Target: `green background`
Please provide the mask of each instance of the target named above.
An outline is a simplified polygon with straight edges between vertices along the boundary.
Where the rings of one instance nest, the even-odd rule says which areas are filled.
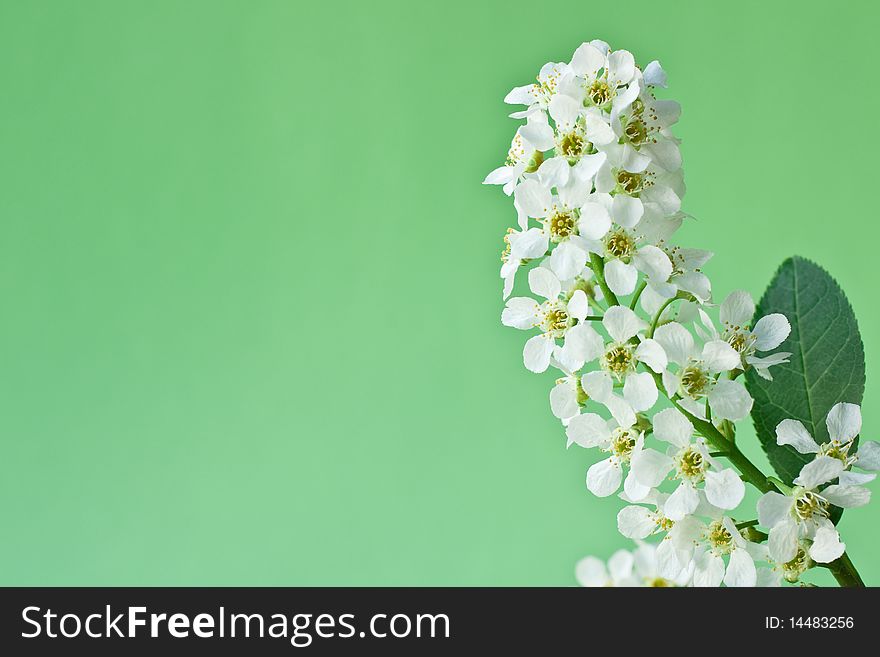
[[[546,402],[553,375],[533,376],[521,367],[522,333],[500,327],[499,238],[514,219],[509,198],[479,182],[504,158],[515,124],[501,98],[549,60],[567,60],[580,42],[597,37],[633,51],[641,64],[660,58],[684,110],[679,126],[689,190],[684,207],[696,218],[680,232],[681,242],[717,252],[710,266],[717,298],[740,286],[759,296],[779,262],[791,253],[813,258],[830,270],[848,293],[861,324],[869,366],[864,436],[876,438],[880,345],[877,282],[877,10],[867,3],[738,3],[458,2],[1,2],[0,9],[0,281],[4,315],[0,324],[0,584],[417,585],[572,584],[574,561],[589,552],[604,556],[625,543],[614,530],[618,500],[597,500],[585,491],[584,472],[597,454],[564,449],[564,435]],[[841,525],[849,552],[869,583],[880,584],[876,545],[880,504],[847,513]]]

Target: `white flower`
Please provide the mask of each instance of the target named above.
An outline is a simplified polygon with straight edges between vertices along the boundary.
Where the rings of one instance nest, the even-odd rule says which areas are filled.
[[[721,339],[728,343],[740,354],[741,360],[739,367],[743,370],[754,367],[757,373],[765,379],[772,380],[769,370],[770,366],[789,362],[788,357],[792,355],[787,352],[781,352],[761,357],[754,355],[756,351],[766,352],[776,348],[789,336],[791,329],[790,323],[784,315],[776,313],[761,317],[750,329],[750,323],[755,311],[754,301],[748,291],[732,291],[721,304],[720,315],[723,331],[719,337],[707,315],[701,311],[702,323],[709,328],[711,339]]]
[[[520,216],[520,226],[525,229],[529,218],[540,220],[541,228],[529,228],[516,246],[512,245],[512,256],[530,259],[544,255],[551,243],[556,245],[550,255],[549,265],[560,279],[569,279],[584,269],[587,262],[589,246],[579,233],[580,207],[586,200],[587,195],[579,184],[557,189],[558,193],[555,197],[547,185],[537,180],[530,179],[517,186],[515,193],[515,203]]]
[[[658,487],[670,472],[681,482],[666,501],[663,508],[664,515],[675,522],[695,512],[700,502],[698,485],[703,484],[706,498],[710,504],[720,509],[733,509],[741,502],[745,491],[743,482],[733,468],[720,468],[710,456],[701,438],[694,441],[694,426],[678,409],[670,408],[659,412],[653,418],[654,436],[670,445],[666,454],[650,448],[639,450],[632,458],[632,471],[638,483],[649,489]]]
[[[632,553],[625,550],[619,550],[612,555],[607,565],[601,560],[592,556],[585,557],[576,564],[575,575],[578,582],[582,587],[631,587],[639,585],[639,581],[635,576],[634,571],[635,561]]]
[[[585,374],[582,381],[583,388],[588,395],[603,404],[609,399],[614,385],[622,385],[624,398],[634,411],[643,411],[652,407],[658,398],[656,383],[650,372],[636,372],[638,364],[643,363],[656,373],[663,372],[667,364],[666,354],[655,340],[642,338],[634,341],[637,335],[648,327],[629,307],[613,306],[604,313],[602,324],[611,338],[599,358],[600,370]]]
[[[601,350],[602,340],[596,331],[584,320],[588,313],[588,299],[583,289],[576,289],[567,300],[559,299],[562,289],[560,281],[548,268],[536,267],[529,272],[530,291],[547,300],[540,304],[530,297],[517,297],[509,299],[502,314],[503,325],[525,330],[539,327],[541,334],[530,338],[525,344],[523,357],[526,368],[537,373],[545,371],[549,365],[558,338],[572,343],[567,347],[571,358],[594,359]]]
[[[538,111],[547,109],[553,97],[557,92],[559,81],[570,72],[569,66],[564,63],[551,62],[544,65],[538,73],[537,82],[512,89],[503,100],[506,104],[528,105],[527,110],[510,114],[514,118],[524,118]]]
[[[735,369],[740,363],[740,354],[723,340],[711,340],[705,343],[701,349],[697,349],[692,335],[680,323],[672,322],[658,327],[653,336],[664,349],[670,362],[678,365],[678,371],[674,373],[668,370],[663,375],[664,387],[670,396],[677,394],[682,396],[680,405],[695,416],[705,418],[702,401],[707,400],[714,419],[741,420],[749,414],[754,401],[739,381],[718,377],[719,373]]]
[[[543,113],[538,113],[530,116],[527,124],[518,129],[512,141],[505,163],[488,174],[482,184],[503,185],[503,190],[506,195],[510,196],[526,174],[536,172],[544,160],[542,152],[554,147],[554,132]]]
[[[757,508],[760,524],[769,529],[769,554],[776,563],[785,563],[791,561],[797,553],[799,539],[809,539],[812,543],[808,552],[813,560],[820,563],[829,563],[842,555],[845,549],[836,528],[829,518],[832,504],[844,508],[862,506],[870,501],[870,492],[862,486],[837,484],[828,486],[820,491],[819,487],[839,477],[844,471],[844,464],[840,459],[823,454],[804,466],[794,481],[795,487],[786,495],[775,492],[767,492],[759,499]]]
[[[718,587],[723,583],[730,587],[754,587],[757,582],[757,571],[751,551],[751,543],[747,541],[736,527],[732,519],[725,515],[702,527],[693,556],[694,565],[693,584],[698,587]],[[726,565],[724,559],[725,555],[727,559]]]
[[[584,413],[571,418],[566,431],[569,446],[576,444],[585,448],[596,447],[609,454],[609,457],[594,464],[588,469],[586,480],[587,488],[598,497],[606,497],[618,491],[623,477],[623,466],[629,464],[632,457],[642,450],[644,435],[632,426],[620,426],[614,421],[607,421],[595,413]],[[635,499],[643,498],[651,491],[639,484],[630,472],[624,484],[627,495]]]
[[[880,443],[873,441],[861,441],[857,453],[850,453],[853,447],[853,442],[861,430],[862,421],[860,407],[854,404],[840,402],[833,407],[825,419],[830,441],[819,445],[800,421],[789,419],[783,420],[776,428],[777,444],[782,445],[789,445],[802,454],[816,454],[816,458],[827,456],[839,459],[847,470],[841,472],[838,480],[841,485],[857,485],[872,481],[877,475],[854,473],[847,469],[852,466],[872,472],[880,470]]]
[[[686,586],[692,575],[688,570],[684,570],[672,577],[662,576],[658,565],[657,547],[640,542],[636,549],[631,552],[620,550],[613,555],[606,566],[602,561],[595,557],[587,557],[579,561],[576,567],[576,577],[580,585],[586,587],[679,587]]]
[[[638,95],[639,87],[636,79],[637,71],[633,55],[626,50],[610,51],[604,42],[593,42],[583,44],[575,51],[569,66],[569,72],[573,75],[562,82],[563,92],[581,103],[606,111],[621,110],[633,102]]]
[[[667,300],[676,297],[680,291],[688,293],[699,303],[707,303],[711,298],[711,281],[700,269],[714,256],[710,251],[684,248],[668,244],[662,236],[657,242],[657,246],[663,250],[672,264],[672,271],[667,282],[663,282],[653,279],[648,281],[649,285],[640,297],[640,304],[643,310],[651,316],[656,315]],[[670,304],[660,317],[661,324],[673,320],[675,309]]]

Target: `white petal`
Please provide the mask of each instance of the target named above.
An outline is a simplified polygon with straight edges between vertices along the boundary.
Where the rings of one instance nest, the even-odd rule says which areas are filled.
[[[578,226],[579,234],[587,239],[594,240],[600,239],[605,236],[611,226],[611,217],[606,207],[599,203],[595,202],[587,202],[581,208]]]
[[[553,130],[545,120],[543,121],[530,121],[527,125],[520,127],[520,133],[524,139],[536,149],[540,151],[546,151],[554,147],[555,143]]]
[[[737,381],[726,379],[720,379],[712,389],[708,396],[709,405],[715,418],[736,421],[741,420],[748,416],[753,404],[753,400],[742,384]]]
[[[793,483],[808,489],[813,489],[836,478],[843,471],[844,467],[843,463],[838,459],[828,456],[819,456],[802,468],[797,478],[794,479]]]
[[[482,184],[507,184],[513,177],[513,167],[502,166],[495,169],[487,175]]]
[[[880,444],[876,441],[861,441],[858,448],[858,460],[856,464],[859,468],[870,471],[876,471],[880,470]]]
[[[558,93],[554,95],[549,104],[548,110],[550,115],[557,124],[559,130],[565,132],[573,128],[576,121],[583,107],[582,103],[568,95]]]
[[[580,323],[566,331],[563,348],[564,358],[574,364],[572,369],[580,369],[584,363],[593,361],[601,354],[604,346],[601,336],[587,323]]]
[[[656,403],[658,396],[658,391],[653,377],[650,373],[644,372],[639,373],[632,373],[627,376],[624,384],[623,393],[624,398],[636,412],[640,412],[648,410]]]
[[[620,225],[626,228],[632,228],[637,225],[644,212],[644,207],[640,199],[629,196],[625,194],[618,194],[614,196],[611,211],[614,220]]]
[[[547,234],[539,228],[531,228],[523,232],[512,234],[509,239],[511,247],[511,259],[528,259],[542,257],[547,250],[549,243],[549,239]]]
[[[684,447],[690,444],[694,432],[694,428],[691,422],[676,408],[668,408],[655,414],[653,419],[654,435],[657,439],[665,441],[678,447]]]
[[[855,404],[841,402],[833,406],[826,419],[826,425],[831,439],[843,442],[849,442],[859,434],[861,430],[862,422],[860,407]]]
[[[667,254],[661,249],[652,245],[646,245],[641,247],[633,258],[633,262],[638,269],[643,272],[651,279],[660,282],[665,282],[671,274],[673,269],[672,264]]]
[[[550,265],[554,272],[560,278],[564,280],[572,279],[583,271],[588,257],[586,251],[575,245],[573,241],[569,240],[558,245],[552,252],[550,258]]]
[[[582,587],[605,587],[609,580],[605,565],[602,561],[595,557],[589,556],[578,561],[575,568],[575,575],[578,582]]]
[[[695,567],[693,579],[693,585],[696,587],[709,587],[714,588],[720,586],[722,582],[724,573],[724,566],[723,561],[720,556],[715,555],[707,551],[699,554],[695,562]]]
[[[683,569],[689,564],[690,553],[686,551],[678,549],[672,541],[667,539],[660,542],[656,549],[657,574],[667,579],[675,579],[681,574]]]
[[[614,553],[608,561],[608,570],[613,580],[618,583],[631,577],[634,565],[634,557],[632,553],[626,550],[621,549]]]
[[[552,205],[552,199],[550,190],[538,181],[534,179],[524,180],[517,188],[514,195],[518,206],[530,217],[538,218],[547,216]]]
[[[599,415],[592,413],[584,413],[573,417],[566,428],[566,433],[568,440],[568,446],[574,443],[585,448],[592,448],[606,443],[610,439],[611,433],[608,427],[608,423]]]
[[[786,563],[794,558],[797,553],[798,543],[798,526],[790,516],[788,518],[770,528],[768,545],[770,555],[775,562],[779,564]]]
[[[657,529],[656,514],[642,506],[632,505],[624,508],[618,513],[617,520],[618,531],[624,536],[628,538],[638,540],[646,538],[650,535]]]
[[[645,84],[649,86],[657,86],[663,88],[667,88],[667,76],[665,72],[658,61],[654,60],[647,65],[643,73],[643,79]]]
[[[793,419],[785,419],[778,424],[776,429],[777,445],[791,445],[797,451],[802,454],[815,453],[819,451],[819,446],[801,422]]]
[[[694,348],[694,342],[693,337],[682,325],[674,322],[663,325],[657,328],[653,336],[660,344],[666,353],[669,360],[680,365],[684,365],[688,360]]]
[[[539,181],[542,185],[548,188],[554,187],[561,188],[565,186],[569,181],[571,172],[571,167],[567,159],[563,157],[553,157],[545,160],[539,167],[537,173]]]
[[[647,328],[647,324],[635,314],[635,312],[624,306],[612,306],[606,312],[601,322],[611,337],[615,342],[622,343],[626,342],[640,331]]]
[[[790,333],[791,329],[790,323],[784,315],[775,313],[763,317],[759,319],[752,330],[752,332],[756,339],[755,344],[756,349],[760,351],[764,351],[776,348],[787,338]]]
[[[622,472],[620,464],[609,458],[599,462],[590,467],[587,473],[586,481],[587,487],[592,493],[598,497],[606,497],[614,493],[619,489],[622,477]]]
[[[532,292],[547,299],[557,299],[561,290],[561,285],[559,280],[553,272],[544,267],[534,267],[528,274],[529,285]]]
[[[767,492],[759,499],[757,504],[758,518],[761,525],[767,528],[771,528],[784,521],[789,517],[794,502],[793,498],[777,492]]]
[[[863,486],[851,485],[846,486],[840,485],[831,485],[824,489],[821,494],[826,500],[832,504],[842,508],[854,508],[866,505],[870,502],[871,496],[871,491]]]
[[[633,55],[629,52],[625,50],[618,50],[610,53],[608,57],[608,63],[609,75],[611,79],[616,81],[620,84],[627,84],[633,77],[635,73],[635,63]]]
[[[592,77],[601,68],[605,66],[605,55],[591,43],[583,43],[574,53],[570,63],[571,69],[578,75],[584,77]]]
[[[614,394],[611,394],[601,402],[606,406],[619,426],[624,427],[629,427],[636,423],[636,417],[634,412],[628,402]]]
[[[643,147],[648,151],[654,162],[667,171],[672,172],[679,170],[682,164],[682,157],[678,143],[674,140],[665,138],[661,135],[656,142],[647,144]]]
[[[592,112],[587,113],[585,130],[588,140],[594,144],[599,146],[603,146],[612,142],[616,139],[616,135],[612,129],[599,114]]]
[[[838,476],[838,481],[841,486],[857,486],[869,483],[877,478],[877,474],[873,473],[859,473],[851,471],[844,471]]]
[[[738,290],[730,293],[721,304],[719,314],[719,318],[722,323],[736,327],[742,327],[749,325],[755,310],[755,305],[750,293],[742,290]]]
[[[669,100],[658,100],[653,103],[654,111],[658,118],[658,122],[665,127],[669,127],[678,121],[681,113],[681,106],[677,101]]]
[[[813,539],[813,543],[809,550],[810,557],[815,561],[819,563],[829,563],[842,556],[846,548],[845,544],[840,541],[840,537],[838,531],[832,527],[825,526],[818,529]]]
[[[586,293],[581,289],[576,289],[566,304],[568,313],[572,317],[581,322],[583,322],[589,313],[589,302]]]
[[[526,368],[533,372],[538,373],[544,372],[548,368],[554,345],[554,341],[541,335],[530,338],[525,344],[523,354],[523,361]]]
[[[624,492],[628,501],[633,501],[635,502],[645,500],[650,494],[652,490],[650,487],[645,486],[638,481],[631,469],[624,481]]]
[[[577,398],[578,397],[576,388],[569,382],[564,380],[552,388],[550,394],[550,402],[551,410],[555,416],[561,420],[568,420],[578,415],[580,410]]]
[[[583,155],[578,162],[572,169],[572,173],[580,180],[586,182],[591,181],[601,169],[606,160],[607,156],[604,152],[600,152],[593,154]]]
[[[665,369],[668,363],[666,353],[657,341],[649,338],[641,341],[635,352],[635,357],[640,361],[646,364],[656,373],[662,373]]]
[[[734,469],[728,468],[719,472],[707,471],[705,475],[705,491],[707,499],[711,504],[719,508],[728,510],[736,508],[743,499],[745,492],[745,485]]]
[[[603,402],[611,395],[613,383],[610,375],[603,371],[595,371],[584,374],[581,380],[582,387],[588,396],[596,401]]]
[[[634,291],[638,275],[638,270],[632,265],[624,263],[619,260],[615,259],[605,264],[604,273],[607,285],[615,295],[629,295]]]
[[[722,340],[711,340],[704,345],[701,358],[708,369],[713,372],[721,372],[734,369],[741,365],[741,358],[739,353],[729,344]]]
[[[688,483],[682,482],[667,500],[664,506],[664,513],[669,520],[678,521],[691,514],[696,510],[699,503],[699,497],[695,488]]]
[[[516,297],[508,300],[502,314],[502,325],[512,327],[524,330],[534,328],[538,322],[539,304],[533,299],[529,297]]]
[[[733,587],[755,587],[757,580],[757,571],[753,559],[745,549],[737,548],[732,551],[730,555],[727,570],[723,581],[726,586]]]
[[[653,488],[660,485],[673,466],[673,460],[668,456],[658,451],[651,448],[646,448],[633,455],[631,463],[631,468],[637,479],[641,484]]]
[[[505,96],[504,101],[507,104],[522,104],[529,105],[535,102],[534,90],[535,86],[534,84],[529,84],[523,86],[515,87]]]

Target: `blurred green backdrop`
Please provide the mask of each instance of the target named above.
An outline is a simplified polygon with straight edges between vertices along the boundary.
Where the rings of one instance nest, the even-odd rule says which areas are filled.
[[[508,2],[493,2],[38,2],[0,3],[0,260],[3,309],[0,368],[0,584],[361,585],[572,584],[574,561],[589,552],[605,557],[624,542],[615,532],[616,500],[596,500],[584,490],[584,472],[596,455],[564,447],[564,434],[548,410],[547,395],[553,376],[531,376],[520,364],[523,334],[500,326],[499,238],[514,219],[508,198],[479,181],[504,158],[515,124],[501,98],[549,60],[566,60],[581,41],[598,37],[634,52],[641,63],[660,58],[684,110],[679,127],[689,188],[685,208],[697,218],[681,232],[681,241],[717,252],[709,268],[718,298],[739,286],[759,295],[782,258],[795,253],[818,260],[840,280],[860,319],[868,360],[865,436],[876,435],[880,344],[876,283],[878,229],[873,184],[880,138],[875,127],[878,10],[867,3],[743,2],[723,7],[707,2]],[[850,554],[869,583],[880,584],[876,547],[880,503],[847,513],[842,525]]]

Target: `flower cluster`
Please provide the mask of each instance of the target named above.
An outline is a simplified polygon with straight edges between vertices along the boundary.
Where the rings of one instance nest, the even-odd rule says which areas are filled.
[[[777,313],[752,321],[756,307],[749,293],[735,290],[717,308],[712,301],[711,282],[702,270],[712,253],[679,246],[673,238],[687,216],[681,210],[684,188],[679,142],[670,130],[681,114],[678,102],[655,97],[668,78],[656,60],[640,70],[631,53],[594,41],[580,45],[568,63],[547,63],[534,83],[511,90],[504,102],[522,107],[510,116],[521,121],[504,164],[488,174],[485,184],[499,184],[513,200],[518,222],[506,233],[501,272],[504,282],[502,324],[532,333],[522,349],[525,368],[538,374],[552,368],[560,374],[550,393],[550,409],[565,428],[568,444],[598,450],[603,456],[587,470],[586,487],[597,496],[619,495],[629,504],[617,515],[620,533],[641,543],[635,553],[618,553],[608,567],[591,557],[578,564],[578,578],[583,584],[650,582],[668,585],[751,586],[792,578],[815,562],[830,561],[843,553],[835,527],[828,519],[830,506],[853,506],[867,500],[866,475],[850,472],[852,466],[875,470],[879,456],[873,448],[856,459],[850,448],[858,429],[834,410],[834,442],[820,447],[795,423],[780,425],[780,438],[800,451],[818,454],[792,488],[763,496],[756,521],[737,512],[745,494],[743,456],[734,443],[734,423],[747,417],[754,402],[739,377],[749,369],[771,380],[771,367],[788,362],[789,353],[776,351],[790,333],[789,321]],[[519,277],[531,294],[511,297]],[[651,536],[660,539],[656,546],[643,542]]]

